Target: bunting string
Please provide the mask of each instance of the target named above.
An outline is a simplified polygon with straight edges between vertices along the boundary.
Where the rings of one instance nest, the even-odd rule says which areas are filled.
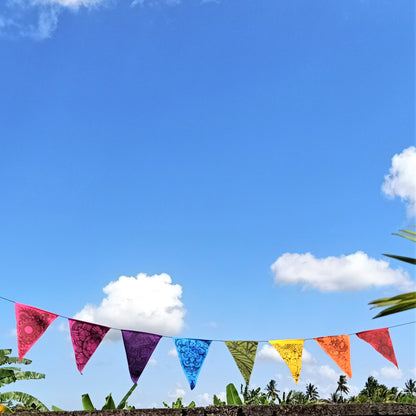
[[[297,385],[299,379],[302,363],[303,345],[305,341],[314,340],[339,367],[346,374],[352,378],[350,354],[350,336],[356,335],[360,339],[371,345],[378,353],[398,367],[393,345],[389,333],[389,329],[416,323],[412,321],[387,327],[341,335],[296,339],[234,341],[215,339],[211,340],[190,338],[183,338],[110,327],[74,319],[31,306],[22,304],[0,295],[1,299],[15,304],[15,310],[19,359],[21,360],[46,331],[52,322],[58,317],[67,319],[77,367],[81,375],[84,368],[110,329],[121,331],[125,349],[129,373],[133,383],[137,383],[148,362],[162,337],[172,339],[175,345],[180,363],[192,391],[195,387],[200,371],[205,360],[212,342],[220,342],[225,343],[245,381],[248,385],[252,372],[259,342],[270,343],[280,355],[289,368]]]

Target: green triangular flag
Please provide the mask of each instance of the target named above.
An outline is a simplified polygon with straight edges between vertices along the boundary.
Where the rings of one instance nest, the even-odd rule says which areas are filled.
[[[248,385],[254,364],[256,354],[258,345],[258,341],[225,341],[225,342],[237,365],[247,385]]]

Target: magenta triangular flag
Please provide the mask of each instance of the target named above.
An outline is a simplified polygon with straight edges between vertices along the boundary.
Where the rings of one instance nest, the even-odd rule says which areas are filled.
[[[123,341],[124,343],[129,370],[131,378],[134,384],[136,384],[151,356],[158,343],[161,338],[159,335],[134,331],[122,330]]]
[[[51,313],[50,312],[35,308],[31,306],[15,303],[15,311],[17,327],[17,339],[19,360],[22,360],[25,355],[29,350],[43,334],[49,326],[59,315]]]
[[[70,328],[72,342],[74,350],[77,367],[80,372],[81,372],[95,351],[110,328],[108,327],[72,319],[68,319]]]
[[[392,342],[390,336],[388,328],[382,328],[380,329],[370,330],[357,333],[356,334],[359,338],[367,342],[388,360],[392,362],[397,368],[398,366]]]

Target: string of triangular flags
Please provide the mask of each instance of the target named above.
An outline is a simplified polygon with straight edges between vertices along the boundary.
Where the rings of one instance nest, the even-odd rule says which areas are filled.
[[[70,332],[77,368],[81,373],[107,333],[112,328],[105,326],[64,317],[60,315],[30,306],[11,301],[15,304],[15,310],[17,330],[18,355],[21,360],[58,316],[68,319]],[[132,381],[136,384],[163,335],[120,329],[122,336],[129,370]],[[181,365],[188,380],[191,390],[195,387],[199,374],[212,342],[221,340],[210,340],[172,337],[174,342]],[[352,377],[350,354],[350,339],[349,334],[313,338],[346,375]],[[259,342],[264,341],[220,341],[225,343],[244,379],[248,385],[254,364]],[[277,351],[289,368],[297,385],[300,376],[304,339],[268,340]],[[388,327],[355,333],[357,337],[368,343],[378,352],[398,367],[396,358]],[[394,326],[406,325],[414,322]]]

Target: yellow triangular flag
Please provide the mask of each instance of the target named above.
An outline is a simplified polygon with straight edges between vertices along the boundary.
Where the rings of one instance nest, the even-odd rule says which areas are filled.
[[[304,339],[296,339],[292,340],[280,340],[268,341],[278,352],[282,358],[288,366],[297,385],[299,378],[301,370],[302,362],[302,358]]]

